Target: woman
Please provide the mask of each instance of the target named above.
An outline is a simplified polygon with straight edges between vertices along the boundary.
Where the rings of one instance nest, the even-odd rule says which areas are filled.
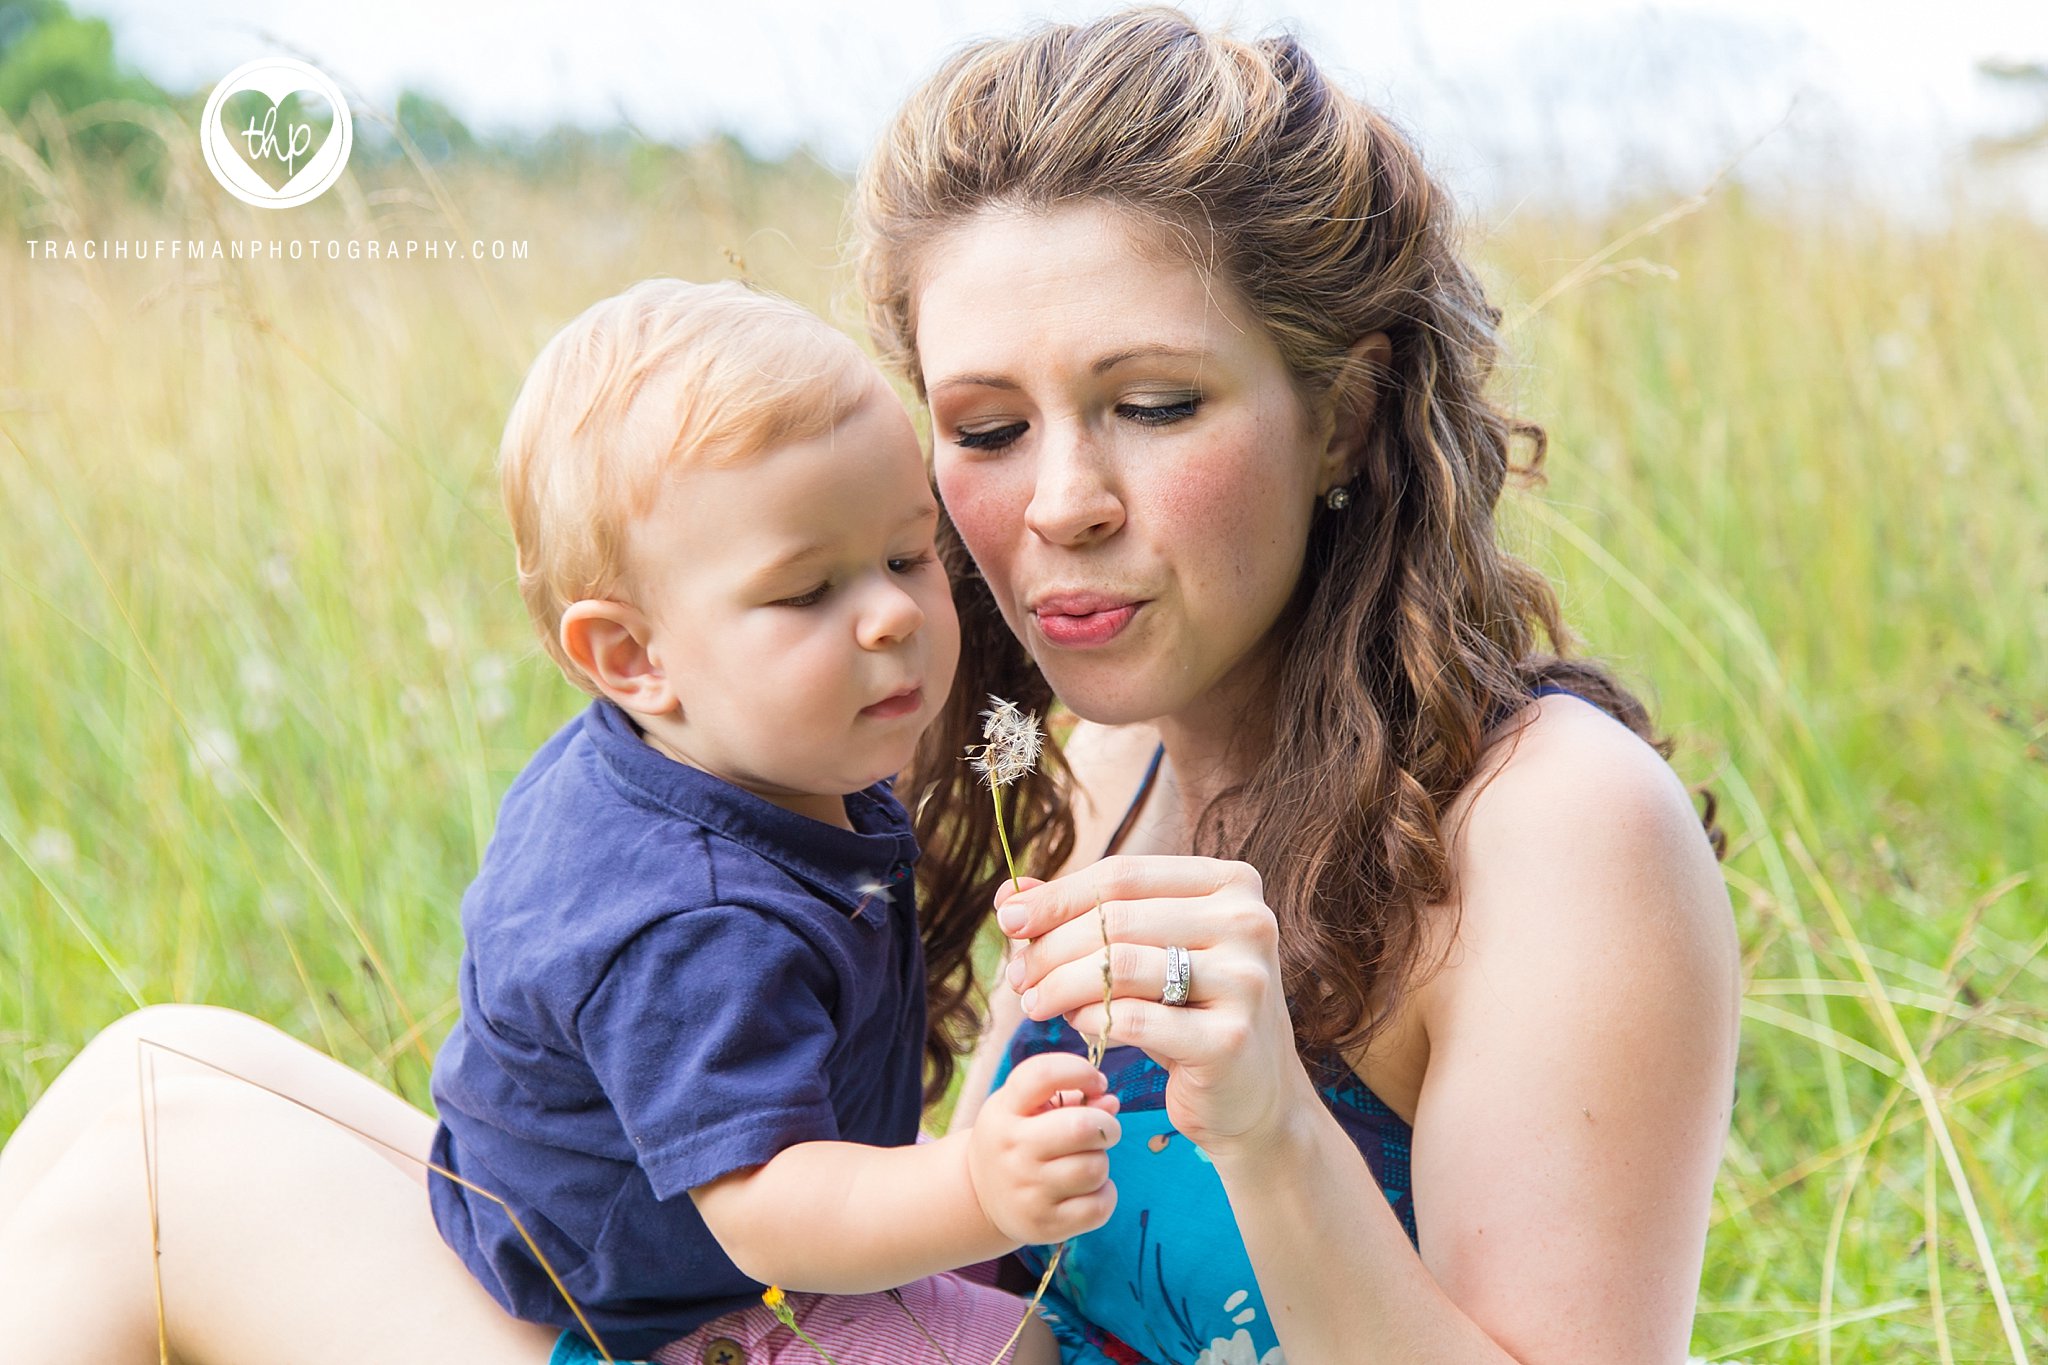
[[[1399,132],[1328,83],[1291,39],[1241,45],[1198,32],[1172,11],[1145,11],[963,52],[910,99],[860,185],[861,277],[872,332],[927,400],[963,625],[963,665],[950,722],[926,737],[931,811],[977,809],[955,764],[984,692],[1077,712],[1071,804],[1044,779],[1028,799],[1066,875],[1003,904],[1005,931],[1032,944],[1008,968],[1028,1018],[1008,1054],[1080,1045],[1104,1027],[1103,940],[1109,940],[1116,1040],[1143,1048],[1105,1059],[1123,1097],[1116,1218],[1068,1249],[1084,1289],[1062,1334],[1071,1360],[1257,1358],[1276,1342],[1290,1361],[1666,1361],[1684,1357],[1733,1075],[1739,998],[1737,948],[1710,832],[1652,745],[1644,710],[1599,667],[1537,656],[1532,626],[1563,636],[1548,586],[1494,545],[1492,514],[1519,427],[1482,395],[1498,317],[1452,249],[1448,203]],[[934,831],[925,855],[951,874],[990,845],[979,820]],[[1182,1007],[1165,1004],[1171,947],[1192,967]],[[1135,1125],[1164,1068],[1163,1117],[1146,1143]],[[995,1027],[964,1093],[978,1096],[1008,1029]],[[1200,1160],[1171,1162],[1174,1133],[1200,1146]]]
[[[1598,665],[1538,653],[1565,638],[1549,588],[1493,542],[1511,435],[1542,436],[1483,397],[1498,318],[1449,242],[1448,202],[1395,129],[1329,84],[1292,40],[1233,43],[1155,9],[969,49],[912,96],[861,178],[860,277],[876,338],[929,401],[947,547],[965,634],[961,685],[918,761],[936,1085],[977,1023],[969,951],[989,912],[991,816],[960,754],[987,692],[1081,717],[1061,764],[1024,787],[1020,858],[1060,875],[996,901],[1019,941],[962,1091],[961,1121],[1015,1056],[1092,1039],[1105,1026],[1103,944],[1108,941],[1114,1073],[1155,1099],[1152,1133],[1111,1153],[1120,1216],[1067,1248],[1063,1266],[1105,1270],[1142,1255],[1153,1277],[1065,1276],[1048,1300],[1071,1360],[1219,1359],[1641,1362],[1684,1356],[1734,1065],[1739,965],[1712,832],[1660,755],[1643,708]],[[163,1216],[163,1273],[200,1359],[544,1359],[553,1334],[505,1319],[439,1242],[415,1182],[432,1123],[367,1080],[238,1015],[173,1009],[117,1023],[60,1077],[0,1160],[0,1266],[85,1259],[107,1279],[108,1360],[155,1351],[155,1306],[134,1221],[153,1179]],[[365,1131],[368,1143],[236,1082],[190,1078],[158,1094],[162,1139],[148,1166],[136,1159],[135,1040],[145,1035],[218,1061]],[[273,1244],[280,1215],[306,1228],[305,1252],[236,1264],[237,1246]],[[214,1246],[176,1242],[178,1201],[213,1200]],[[251,1180],[303,1202],[246,1201],[244,1235],[218,1209]],[[1205,1243],[1134,1241],[1179,1219]]]

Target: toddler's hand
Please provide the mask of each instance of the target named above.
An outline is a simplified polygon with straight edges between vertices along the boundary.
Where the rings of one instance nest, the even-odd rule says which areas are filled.
[[[976,1194],[990,1223],[1019,1244],[1050,1244],[1102,1226],[1115,1208],[1116,1190],[1108,1178],[1107,1149],[1120,1138],[1117,1096],[1106,1092],[1106,1079],[1082,1057],[1060,1051],[1033,1055],[1017,1065],[1001,1087],[987,1097],[970,1130],[968,1164]]]

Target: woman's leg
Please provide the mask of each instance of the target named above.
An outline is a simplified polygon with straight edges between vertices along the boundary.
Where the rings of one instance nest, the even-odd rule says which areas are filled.
[[[184,1365],[361,1365],[364,1361],[465,1360],[541,1365],[549,1359],[556,1332],[506,1316],[439,1238],[421,1185],[361,1141],[312,1112],[236,1081],[188,1075],[165,1079],[155,1095],[149,1122],[123,1105],[87,1125],[0,1227],[0,1337],[10,1359],[148,1364],[157,1360],[157,1286],[150,1269],[151,1208],[155,1207],[164,1322],[173,1359]]]
[[[433,1120],[376,1083],[260,1021],[227,1010],[161,1005],[110,1025],[60,1076],[0,1152],[0,1342],[8,1359],[158,1360],[156,1290],[148,1257],[151,1198],[137,1057],[155,1061],[148,1130],[160,1237],[164,1315],[180,1365],[227,1365],[401,1359],[401,1352],[433,1351],[453,1359],[544,1363],[554,1332],[512,1320],[474,1281],[434,1228],[423,1182]],[[146,1039],[193,1054],[301,1102],[296,1103],[139,1042]],[[391,1145],[363,1141],[326,1115]]]
[[[403,1150],[424,1157],[425,1147],[418,1137],[423,1122],[430,1137],[431,1120],[372,1080],[264,1022],[236,1011],[207,1006],[174,1004],[147,1007],[120,1018],[96,1035],[49,1087],[0,1150],[0,1228],[5,1226],[15,1208],[88,1126],[117,1105],[138,1105],[137,1076],[145,1068],[161,1079],[221,1073],[186,1060],[167,1048],[197,1056],[235,1075],[286,1094]],[[424,1166],[379,1147],[398,1168],[424,1181]]]

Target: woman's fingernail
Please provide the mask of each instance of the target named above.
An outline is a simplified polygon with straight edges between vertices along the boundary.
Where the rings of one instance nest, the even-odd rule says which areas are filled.
[[[998,914],[998,923],[1006,934],[1014,935],[1016,930],[1023,924],[1025,917],[1024,909],[1013,901],[1005,904]]]
[[[1033,989],[1024,993],[1021,1001],[1023,1009],[1028,1013],[1035,1008],[1039,994],[1037,988]]]

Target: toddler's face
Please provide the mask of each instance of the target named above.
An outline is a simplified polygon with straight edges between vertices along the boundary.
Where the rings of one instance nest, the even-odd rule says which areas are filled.
[[[959,653],[958,626],[946,575],[934,551],[937,512],[914,431],[901,405],[878,375],[869,398],[833,431],[751,457],[732,469],[689,468],[666,482],[649,514],[632,524],[627,551],[635,596],[651,627],[650,648],[681,702],[658,734],[688,762],[791,809],[842,825],[841,796],[903,770],[950,689]]]

